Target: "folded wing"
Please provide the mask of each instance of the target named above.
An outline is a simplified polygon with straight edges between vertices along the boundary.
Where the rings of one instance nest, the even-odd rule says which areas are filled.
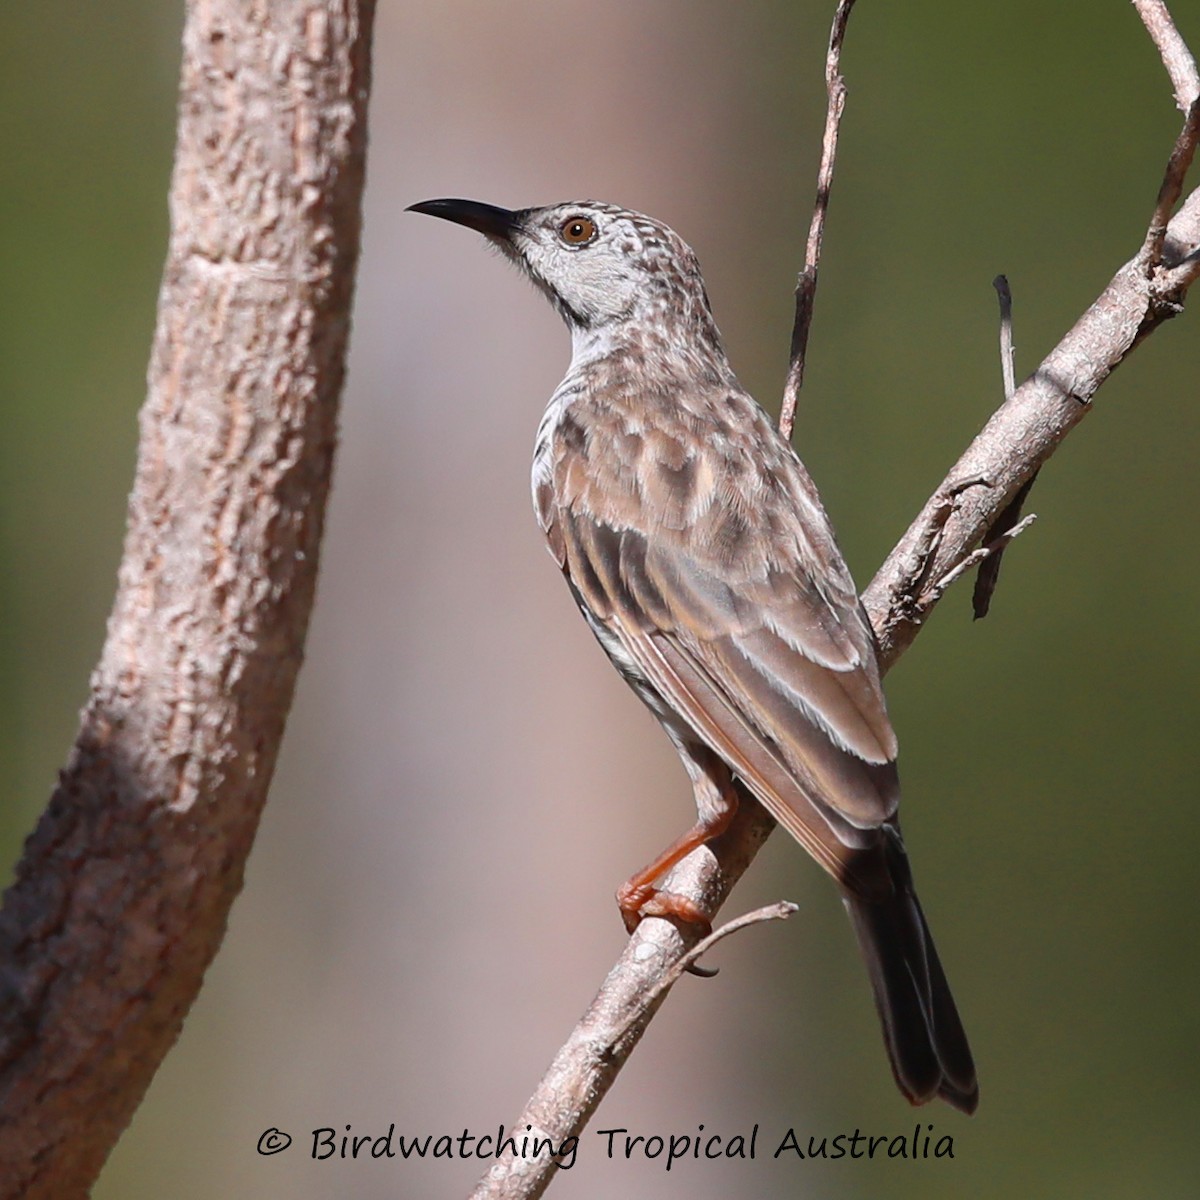
[[[543,519],[560,561],[592,618],[613,634],[633,665],[700,739],[718,753],[768,809],[835,877],[855,891],[873,891],[873,882],[855,871],[855,852],[876,844],[878,826],[892,818],[898,802],[895,738],[886,714],[870,631],[810,479],[789,448],[773,438],[743,458],[735,461],[720,445],[692,442],[691,459],[659,454],[644,439],[631,465],[628,443],[607,455],[593,428],[586,461],[556,477],[554,510]]]

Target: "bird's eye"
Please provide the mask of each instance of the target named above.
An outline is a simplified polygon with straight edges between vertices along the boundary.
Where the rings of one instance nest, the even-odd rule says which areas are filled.
[[[578,246],[587,244],[594,240],[597,235],[597,229],[595,224],[591,219],[581,216],[574,216],[567,219],[560,228],[560,237],[569,245]]]

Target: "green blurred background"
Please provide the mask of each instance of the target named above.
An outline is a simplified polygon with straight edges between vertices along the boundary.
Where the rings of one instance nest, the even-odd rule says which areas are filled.
[[[97,1197],[462,1195],[485,1163],[311,1163],[304,1130],[353,1123],[355,1132],[484,1130],[511,1119],[621,945],[610,889],[688,821],[687,788],[670,749],[592,646],[541,549],[528,511],[527,468],[535,422],[566,361],[566,339],[543,303],[461,232],[400,212],[418,198],[460,194],[512,206],[591,195],[655,212],[693,243],[741,379],[768,404],[779,393],[824,109],[822,63],[831,2],[447,3],[430,10],[384,0],[379,13],[367,221],[342,449],[309,656],[276,785],[228,940],[182,1037],[102,1178]],[[1158,331],[1100,391],[1093,413],[1043,473],[1029,506],[1041,518],[1010,552],[990,619],[975,625],[961,584],[887,683],[902,748],[906,831],[924,901],[979,1060],[982,1106],[972,1121],[935,1107],[912,1114],[891,1089],[864,979],[832,890],[782,836],[773,840],[728,910],[790,895],[803,916],[723,947],[719,981],[682,983],[594,1122],[644,1133],[738,1130],[901,1133],[918,1120],[956,1138],[954,1162],[683,1164],[606,1162],[592,1134],[552,1196],[1195,1196],[1199,1177],[1197,902],[1196,475],[1200,333],[1188,313]],[[850,90],[797,439],[861,586],[1000,398],[993,275],[1006,271],[1014,290],[1018,376],[1026,375],[1139,244],[1178,122],[1162,66],[1128,3],[962,5],[930,0],[856,11],[843,64]],[[112,594],[162,259],[181,11],[142,0],[83,5],[52,1],[0,9],[3,132],[0,501],[0,838],[11,865],[69,747]],[[297,1136],[288,1154],[260,1160],[253,1144],[273,1124]],[[1197,5],[1176,0],[1182,31],[1200,46]]]

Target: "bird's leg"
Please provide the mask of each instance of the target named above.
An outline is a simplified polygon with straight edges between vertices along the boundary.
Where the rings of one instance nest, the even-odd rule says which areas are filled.
[[[690,899],[680,894],[657,890],[652,884],[695,849],[725,831],[737,811],[738,799],[728,767],[707,748],[698,746],[679,746],[680,752],[693,784],[698,812],[696,824],[617,890],[617,901],[627,930],[631,933],[645,916],[672,917],[700,927],[703,937],[711,931],[711,923],[707,915]]]

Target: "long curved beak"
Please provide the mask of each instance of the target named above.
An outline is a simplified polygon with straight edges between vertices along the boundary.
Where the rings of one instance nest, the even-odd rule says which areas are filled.
[[[508,243],[518,223],[517,214],[510,210],[471,200],[446,198],[429,200],[410,205],[407,210],[425,214],[448,220],[475,230],[494,240]]]

